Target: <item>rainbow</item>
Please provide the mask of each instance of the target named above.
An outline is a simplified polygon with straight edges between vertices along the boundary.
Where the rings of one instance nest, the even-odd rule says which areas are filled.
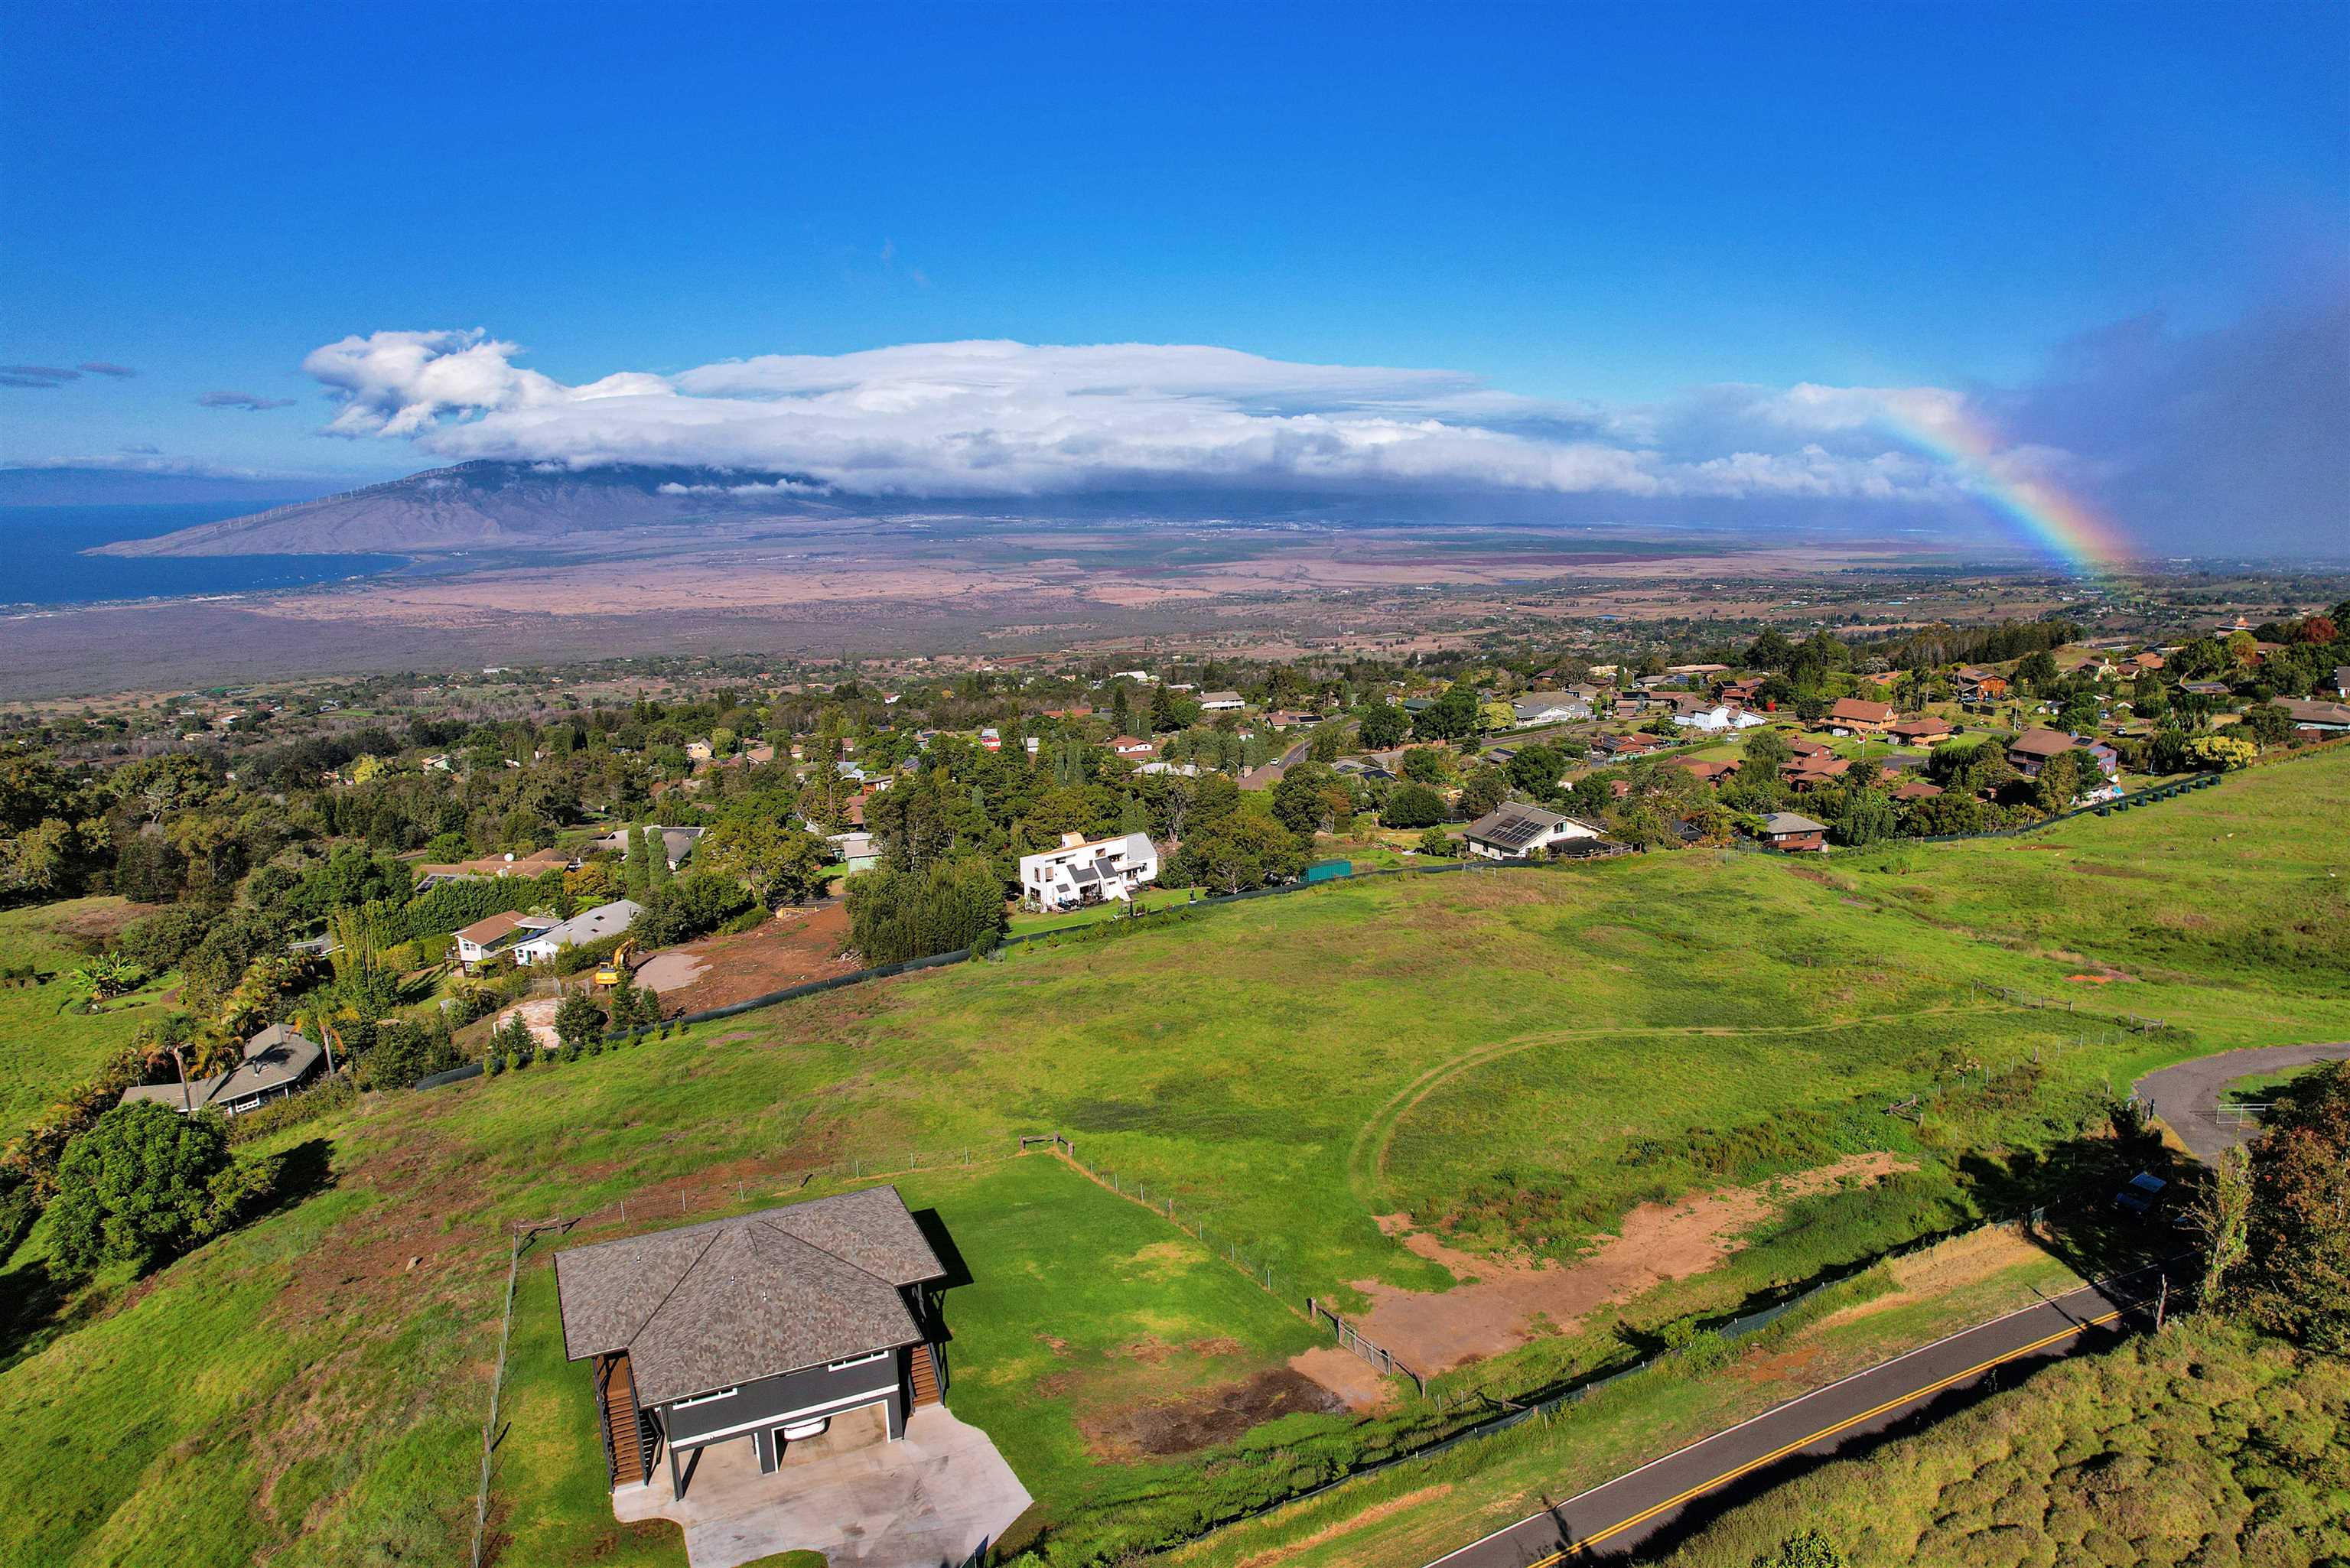
[[[2088,576],[2105,576],[2128,566],[2139,552],[2114,523],[2043,480],[2016,476],[2000,458],[2005,445],[1999,431],[1978,417],[1950,406],[1939,406],[1926,415],[1888,409],[1881,414],[1882,422],[1898,438],[1955,469],[1981,497],[2015,524],[2031,541],[2073,571]]]

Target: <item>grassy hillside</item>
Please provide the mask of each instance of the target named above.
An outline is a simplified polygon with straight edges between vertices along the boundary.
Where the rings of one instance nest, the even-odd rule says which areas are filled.
[[[141,1023],[161,1010],[169,979],[158,979],[134,994],[111,1001],[102,1013],[88,1015],[60,1012],[66,992],[61,978],[86,961],[95,940],[120,928],[132,909],[120,898],[88,898],[34,908],[0,911],[0,952],[9,965],[30,964],[50,979],[32,986],[0,986],[0,1147],[63,1093],[85,1079],[109,1051],[131,1037]]]
[[[781,1174],[851,1159],[894,1171],[915,1151],[1003,1152],[1012,1133],[1061,1129],[1085,1156],[1272,1264],[1284,1294],[1353,1298],[1357,1281],[1443,1287],[1451,1276],[1382,1232],[1376,1217],[1405,1210],[1468,1249],[1568,1255],[1638,1201],[1884,1149],[1918,1168],[1879,1189],[1824,1191],[1771,1220],[1729,1263],[1593,1322],[1441,1381],[1505,1395],[1625,1357],[1648,1332],[2012,1202],[2043,1156],[2064,1159],[2103,1137],[2104,1080],[2225,1045],[2350,1037],[2350,997],[2303,950],[2342,950],[2350,756],[2264,769],[2169,805],[2002,845],[1898,850],[1804,865],[1749,854],[1650,856],[1564,870],[1346,884],[800,1002],[597,1057],[421,1095],[389,1096],[275,1137],[324,1161],[325,1189],[131,1287],[51,1281],[38,1229],[0,1277],[0,1296],[25,1304],[0,1351],[1,1560],[95,1564],[172,1554],[183,1563],[456,1561],[466,1539],[511,1224],[629,1204],[632,1230],[807,1190]],[[1156,1457],[1089,1415],[1088,1376],[1108,1371],[1116,1323],[1155,1310],[1159,1405],[1243,1386],[1292,1354],[1300,1322],[1232,1272],[1202,1272],[1182,1233],[1035,1156],[1016,1167],[910,1175],[906,1191],[946,1215],[978,1279],[947,1301],[959,1334],[957,1405],[997,1434],[1061,1538],[1097,1550],[1170,1531],[1244,1472],[1230,1442]],[[514,1561],[681,1561],[674,1538],[624,1539],[581,1474],[587,1374],[547,1361],[545,1277],[525,1271],[511,1415],[494,1499]],[[1394,1441],[1411,1412],[1367,1422],[1294,1415],[1236,1442],[1277,1442],[1288,1464]],[[2107,1021],[2127,1012],[2170,1020],[2159,1033],[2124,1033]],[[1042,1169],[1062,1179],[1046,1220],[1033,1215]],[[1883,1112],[1908,1095],[1927,1096],[1923,1126]],[[2018,1008],[1975,981],[2058,1001]],[[1006,1289],[1028,1267],[1053,1289]]]
[[[1835,1462],[1721,1517],[1664,1560],[1678,1568],[1749,1568],[1801,1531],[1818,1530],[1855,1568],[1915,1564],[2009,1568],[2054,1562],[2121,1567],[2188,1563],[2293,1565],[2350,1559],[2350,1366],[2192,1317],[2100,1355],[2063,1363],[1951,1419],[1862,1459]]]

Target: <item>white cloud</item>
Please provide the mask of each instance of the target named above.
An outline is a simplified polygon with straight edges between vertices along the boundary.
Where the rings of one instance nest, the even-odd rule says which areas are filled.
[[[905,345],[835,356],[765,355],[662,376],[628,371],[574,387],[514,363],[521,348],[480,331],[381,331],[317,348],[304,366],[343,401],[328,430],[341,436],[405,438],[438,456],[550,462],[577,468],[622,463],[691,466],[761,476],[756,483],[681,486],[749,495],[818,486],[862,495],[1015,496],[1134,485],[1475,487],[1640,495],[1943,498],[1942,477],[1872,431],[1889,410],[1916,420],[1957,408],[1963,399],[1938,389],[1711,388],[1664,408],[1623,410],[1514,396],[1458,371],[1288,363],[1216,347],[1124,344],[1055,348],[992,340]]]

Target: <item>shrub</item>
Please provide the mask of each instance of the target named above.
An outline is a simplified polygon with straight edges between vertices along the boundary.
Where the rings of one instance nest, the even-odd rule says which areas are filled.
[[[229,1167],[228,1140],[220,1117],[207,1111],[189,1117],[151,1101],[135,1101],[109,1111],[68,1146],[57,1169],[57,1191],[48,1207],[54,1253],[67,1268],[78,1272],[112,1262],[132,1262],[142,1272],[199,1241],[214,1211],[211,1183]]]
[[[259,1139],[284,1127],[307,1122],[356,1104],[359,1090],[349,1075],[340,1071],[308,1088],[235,1117],[228,1123],[228,1140],[232,1147]]]
[[[388,1021],[377,1025],[375,1044],[360,1062],[359,1072],[365,1086],[377,1089],[411,1087],[423,1077],[459,1065],[460,1054],[445,1030],[400,1021]]]
[[[607,1024],[607,1015],[592,999],[583,994],[575,993],[565,998],[556,1009],[554,1023],[557,1038],[566,1047],[577,1048],[600,1040]]]
[[[485,1072],[492,1076],[502,1075],[506,1070],[506,1060],[502,1052],[494,1048],[485,1059]]]

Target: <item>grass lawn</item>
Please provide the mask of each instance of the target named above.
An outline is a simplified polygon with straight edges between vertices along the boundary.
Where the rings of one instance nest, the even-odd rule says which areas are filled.
[[[1128,914],[1128,906],[1122,902],[1107,902],[1064,913],[1016,912],[1010,917],[1009,929],[1014,935],[1039,934],[1055,930],[1075,929]],[[1134,901],[1146,910],[1156,910],[1181,905],[1206,895],[1203,890],[1186,888],[1152,888],[1140,892]]]
[[[425,1094],[387,1096],[272,1137],[326,1155],[330,1184],[138,1285],[52,1286],[37,1226],[0,1284],[44,1322],[0,1345],[0,1563],[451,1561],[463,1556],[512,1223],[630,1203],[638,1226],[775,1199],[784,1175],[856,1158],[895,1170],[916,1150],[1003,1150],[1014,1133],[1048,1131],[1274,1266],[1284,1296],[1347,1296],[1357,1280],[1442,1288],[1451,1276],[1381,1231],[1376,1218],[1405,1210],[1468,1249],[1568,1252],[1640,1198],[1700,1189],[1874,1147],[1919,1168],[1870,1191],[1824,1192],[1780,1213],[1726,1264],[1439,1382],[1509,1396],[1624,1355],[1616,1312],[1640,1335],[2006,1205],[2050,1158],[2102,1139],[2106,1084],[2214,1049],[2350,1036],[2338,957],[2350,932],[2350,753],[2250,772],[2166,805],[2011,840],[1888,847],[1814,863],[1701,850],[1549,869],[1345,882],[795,1002],[625,1049]],[[1288,1354],[1295,1319],[1148,1213],[1034,1158],[899,1178],[910,1199],[940,1208],[978,1278],[949,1299],[958,1406],[991,1428],[1052,1515],[1046,1539],[1066,1562],[1174,1539],[1202,1516],[1426,1434],[1425,1406],[1361,1421],[1294,1415],[1180,1459],[1118,1449],[1118,1377],[1167,1406],[1212,1392],[1221,1405]],[[593,1558],[576,1476],[551,1467],[593,1414],[540,1344],[522,1351],[498,1501],[522,1562]],[[1558,1480],[1562,1452],[1595,1468],[1776,1386],[1690,1376],[1626,1411],[1622,1438],[1533,1453],[1524,1486]],[[546,1332],[541,1272],[525,1274],[524,1333]],[[1918,1328],[1893,1308],[1851,1320],[1856,1335]],[[1926,1095],[1926,1125],[1883,1115],[1888,1098]],[[2151,1034],[2117,1028],[2125,1013],[2168,1020]],[[2019,1008],[1975,981],[2052,1001]]]
[[[78,936],[120,929],[132,908],[118,898],[90,898],[0,912],[0,947],[11,964],[31,963],[50,979],[37,985],[0,987],[0,1146],[7,1142],[60,1095],[87,1079],[108,1053],[131,1037],[142,1023],[166,1010],[161,1001],[174,977],[159,977],[133,994],[110,1002],[102,1014],[78,1014],[59,1011],[66,993],[63,978],[86,961],[88,951]]]
[[[2235,1080],[2227,1085],[2222,1097],[2229,1104],[2264,1104],[2273,1099],[2277,1094],[2304,1075],[2324,1070],[2324,1064],[2305,1064],[2268,1073],[2251,1075]]]

